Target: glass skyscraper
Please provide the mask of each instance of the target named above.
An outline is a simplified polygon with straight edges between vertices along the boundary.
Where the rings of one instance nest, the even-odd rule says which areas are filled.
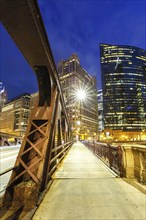
[[[103,99],[104,128],[105,129],[117,130],[128,131],[146,131],[146,51],[143,49],[131,46],[120,45],[116,45],[100,44],[101,66],[102,79]]]

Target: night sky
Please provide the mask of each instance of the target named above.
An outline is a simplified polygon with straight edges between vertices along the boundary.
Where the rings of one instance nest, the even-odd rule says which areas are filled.
[[[98,80],[97,84],[99,89],[101,88],[100,67],[99,44],[103,43],[119,45],[130,45],[146,49],[146,0],[39,0],[39,5],[50,43],[56,65],[62,59],[67,59],[72,53],[76,53],[79,56],[82,67],[91,75],[96,75]],[[18,95],[26,92],[31,93],[36,92],[38,88],[35,75],[10,37],[2,25],[0,23],[0,81],[2,81],[8,93],[9,99],[13,98]]]

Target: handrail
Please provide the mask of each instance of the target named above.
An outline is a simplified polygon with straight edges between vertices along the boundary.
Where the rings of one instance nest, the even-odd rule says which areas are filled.
[[[10,172],[17,168],[16,166],[12,167],[11,167],[0,173],[0,176],[2,176],[8,173],[9,172]],[[6,184],[2,190],[0,190],[0,194],[1,193],[6,190],[7,186]]]
[[[71,143],[71,145],[73,141],[72,141],[65,143],[54,148],[54,150],[53,148],[51,152],[54,152],[58,150],[63,147],[64,147],[69,144]]]
[[[8,168],[8,169],[0,173],[0,177],[1,176],[15,169],[16,167],[17,169],[16,165],[15,167]]]
[[[123,173],[122,154],[122,151],[120,146],[116,147],[117,146],[112,146],[108,144],[98,143],[100,142],[93,142],[85,141],[83,142],[92,152],[93,153],[100,159],[111,169],[117,174],[121,177],[123,177],[124,174]]]
[[[50,160],[50,164],[52,164],[52,162],[53,162],[65,151],[70,147],[70,144],[61,151],[57,154],[54,156],[56,157],[54,157]],[[62,146],[63,146],[63,145],[62,144]]]
[[[65,148],[60,152],[59,153],[59,154],[55,156],[63,155],[59,158],[57,157],[54,158],[57,159],[58,161],[52,168],[49,173],[51,177],[52,175],[56,169],[58,165],[62,160],[69,150],[71,145],[72,145],[73,142],[71,143]],[[53,161],[50,161],[50,163],[51,165]]]

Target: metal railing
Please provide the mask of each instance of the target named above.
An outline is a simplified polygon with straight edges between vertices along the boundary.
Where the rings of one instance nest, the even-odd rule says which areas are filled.
[[[4,171],[0,173],[0,177],[1,176],[15,169],[17,167],[13,167],[9,168]]]
[[[51,176],[52,176],[60,162],[61,162],[69,150],[72,145],[74,141],[70,141],[70,142],[65,143],[52,149],[52,157],[50,161],[50,170],[48,174],[48,178],[49,180]],[[11,167],[0,173],[0,176],[2,176],[12,171],[17,170],[17,166],[13,166],[15,167]],[[6,184],[2,190],[0,192],[1,193],[5,191],[7,187],[7,182]]]
[[[11,167],[9,168],[4,171],[0,173],[0,176],[2,176],[14,170],[16,167]],[[6,184],[3,188],[3,189],[0,190],[0,194],[6,190],[7,182]]]
[[[71,141],[66,143],[65,143],[52,149],[52,151],[51,151],[53,155],[53,156],[50,161],[50,164],[51,168],[49,172],[49,176],[51,176],[54,172],[56,169],[58,165],[62,160],[68,152],[70,148],[74,142],[75,141]]]
[[[91,141],[83,141],[83,142],[88,148],[89,149],[100,159],[111,169],[117,174],[121,177],[123,177],[124,173],[123,172],[122,153],[122,150],[120,146],[117,147],[109,145],[110,144],[105,144],[97,142]]]

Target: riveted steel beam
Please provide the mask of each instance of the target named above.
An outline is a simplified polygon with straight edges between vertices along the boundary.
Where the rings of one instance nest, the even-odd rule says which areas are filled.
[[[10,1],[0,0],[0,19],[3,24],[18,47],[34,71],[37,78],[39,89],[38,101],[32,112],[25,136],[15,164],[15,167],[10,178],[4,198],[4,205],[13,206],[22,206],[28,209],[32,208],[36,204],[41,191],[44,190],[52,173],[56,168],[58,163],[66,153],[71,145],[70,137],[71,137],[69,124],[66,112],[65,105],[61,89],[58,75],[56,69],[53,57],[47,36],[39,8],[36,0],[16,0]]]

